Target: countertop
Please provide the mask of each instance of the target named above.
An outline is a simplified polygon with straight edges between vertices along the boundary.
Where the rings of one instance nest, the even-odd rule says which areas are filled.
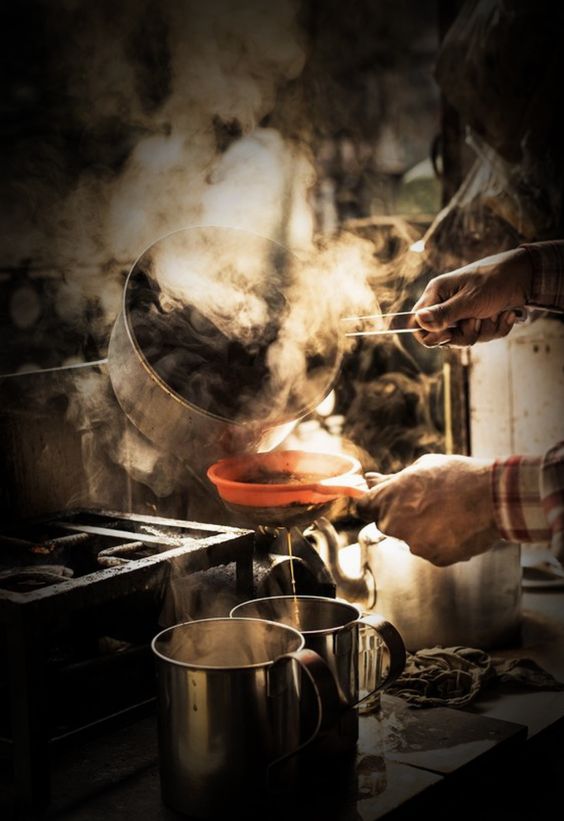
[[[335,771],[317,776],[296,806],[270,808],[262,818],[337,821],[371,821],[420,817],[468,819],[538,817],[551,818],[554,799],[560,801],[561,775],[564,770],[564,692],[498,693],[478,700],[470,709],[412,709],[402,700],[384,694],[380,713],[361,716],[357,759]],[[161,800],[155,714],[151,713],[100,737],[60,750],[53,760],[53,803],[42,818],[66,821],[118,821],[140,818],[147,821],[175,821],[180,817],[165,807]],[[555,589],[523,591],[523,643],[517,655],[529,656],[558,678],[564,681],[564,587]],[[495,654],[516,655],[515,648]]]

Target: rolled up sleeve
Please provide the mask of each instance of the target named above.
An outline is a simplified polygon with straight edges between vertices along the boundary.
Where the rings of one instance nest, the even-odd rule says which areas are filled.
[[[528,305],[548,308],[564,309],[564,240],[554,240],[534,243],[524,243],[520,246],[527,251],[533,272],[531,292],[528,296]]]
[[[534,542],[549,541],[552,536],[541,497],[540,480],[542,461],[541,457],[513,456],[507,459],[499,459],[494,462],[492,473],[492,496],[495,521],[503,539],[514,542]]]
[[[560,561],[564,563],[564,442],[560,442],[548,451],[542,460],[540,476],[540,496],[544,511],[551,533],[551,543],[552,551]]]

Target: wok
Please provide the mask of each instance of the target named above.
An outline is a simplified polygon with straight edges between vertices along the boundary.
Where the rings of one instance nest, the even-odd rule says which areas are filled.
[[[179,394],[153,367],[138,336],[139,319],[144,319],[147,328],[153,328],[152,315],[147,307],[154,283],[151,273],[163,252],[173,257],[186,266],[186,282],[191,283],[192,270],[190,264],[195,253],[211,271],[218,267],[218,260],[228,261],[237,275],[243,271],[243,262],[249,258],[263,260],[265,275],[274,282],[284,278],[295,262],[295,257],[278,243],[242,230],[211,226],[193,226],[162,237],[145,250],[134,264],[125,285],[121,312],[115,322],[109,343],[108,364],[112,386],[121,408],[135,427],[158,447],[175,454],[203,479],[207,466],[216,459],[244,451],[269,451],[283,441],[298,421],[309,413],[330,392],[340,368],[342,353],[339,340],[326,353],[326,368],[319,370],[319,378],[310,382],[301,407],[282,408],[275,418],[233,418],[225,416],[212,408],[203,407]],[[209,371],[214,371],[214,361],[209,361],[206,366]]]
[[[326,516],[335,502],[345,496],[361,498],[367,489],[364,477],[359,472],[361,467],[359,461],[349,455],[290,450],[280,450],[270,452],[243,454],[222,459],[208,467],[207,476],[216,487],[218,493],[225,506],[248,525],[281,527],[306,526],[322,516]]]

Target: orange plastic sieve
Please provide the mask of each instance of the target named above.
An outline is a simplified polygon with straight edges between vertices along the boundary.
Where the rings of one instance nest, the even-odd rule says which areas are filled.
[[[324,505],[343,496],[362,497],[367,489],[364,477],[359,472],[361,466],[359,461],[349,455],[290,450],[282,450],[263,453],[238,455],[215,462],[207,471],[208,478],[214,483],[222,500],[229,505],[239,508],[284,508],[290,506],[307,506]]]

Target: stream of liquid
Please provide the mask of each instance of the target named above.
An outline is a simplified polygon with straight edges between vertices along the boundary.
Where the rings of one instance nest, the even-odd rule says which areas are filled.
[[[288,555],[290,559],[290,570],[292,593],[296,601],[296,586],[294,570],[294,559],[293,555],[291,535],[289,531],[290,530],[286,530],[286,535],[287,549]]]
[[[293,600],[293,622],[296,629],[301,630],[301,622],[298,602],[294,569],[294,559],[292,547],[292,541],[290,532],[287,528],[286,533],[286,538],[287,550],[290,561],[290,575]]]

